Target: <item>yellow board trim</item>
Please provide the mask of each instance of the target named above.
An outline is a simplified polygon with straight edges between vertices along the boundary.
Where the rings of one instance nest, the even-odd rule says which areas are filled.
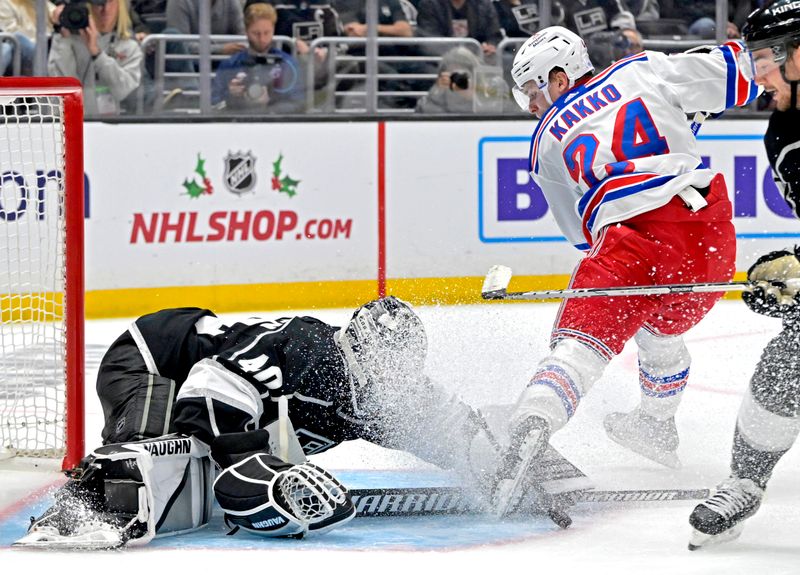
[[[207,308],[219,313],[247,311],[354,307],[377,297],[377,283],[373,280],[306,282],[285,283],[170,287],[87,291],[85,302],[86,319],[95,319],[115,317],[133,317],[164,308],[193,306]]]
[[[339,308],[354,308],[377,297],[377,282],[373,280],[294,282],[290,283],[144,288],[109,290],[94,290],[86,293],[85,310],[87,320],[117,317],[134,317],[163,308],[193,306],[208,308],[220,313],[250,311]],[[483,277],[388,279],[386,288],[387,294],[396,296],[414,305],[448,305],[475,304],[483,301],[480,296]],[[515,276],[509,287],[510,291],[561,289],[568,284],[570,275],[549,275],[545,276]],[[738,299],[740,294],[733,292],[726,294],[725,299]],[[746,274],[740,271],[734,279],[738,281],[746,280]],[[512,302],[494,302],[507,305]]]

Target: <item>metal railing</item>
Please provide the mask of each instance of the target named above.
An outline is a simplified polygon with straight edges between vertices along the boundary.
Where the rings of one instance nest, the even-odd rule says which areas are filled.
[[[202,35],[178,34],[153,34],[146,37],[141,44],[145,57],[143,61],[143,77],[147,72],[145,68],[147,58],[151,53],[154,57],[153,84],[153,97],[152,108],[155,113],[163,111],[165,97],[169,95],[175,88],[180,89],[182,95],[198,99],[197,112],[210,112],[203,109],[204,92],[208,90],[208,99],[210,103],[210,80],[214,78],[213,64],[226,60],[231,56],[214,52],[214,48],[230,43],[240,43],[247,46],[247,37],[243,35],[210,35],[210,66],[204,71],[199,65],[201,60],[200,53],[192,50],[195,45],[199,45]],[[285,36],[274,36],[272,46],[296,55],[296,44],[292,38]],[[146,86],[141,82],[137,98],[137,114],[143,114]],[[167,71],[169,62],[184,63],[183,71]],[[179,50],[170,52],[167,45],[175,43],[182,46]],[[174,81],[174,86],[169,85],[170,80]]]
[[[307,76],[307,112],[335,111],[360,112],[412,112],[414,108],[380,108],[379,103],[380,98],[397,96],[417,99],[427,94],[427,90],[408,90],[398,91],[381,89],[380,81],[393,80],[418,80],[433,83],[439,75],[434,72],[402,71],[402,64],[428,64],[432,67],[438,67],[446,50],[461,46],[474,52],[479,62],[483,63],[480,42],[471,38],[377,38],[378,51],[376,73],[369,74],[360,67],[369,61],[367,55],[350,55],[342,48],[357,47],[366,47],[366,38],[338,37],[320,37],[311,42],[308,63],[306,72]],[[322,64],[328,79],[322,91],[323,105],[319,106],[315,100],[321,94],[313,89],[319,70],[315,54],[318,49],[327,50],[327,54]],[[382,47],[405,47],[421,49],[414,55],[379,55]],[[364,107],[340,109],[337,105],[337,98],[346,97],[364,98]],[[338,89],[339,83],[346,80],[363,83],[363,88],[343,91]],[[399,65],[400,69],[394,72],[380,72],[380,64]],[[341,64],[354,64],[354,70],[345,70]]]

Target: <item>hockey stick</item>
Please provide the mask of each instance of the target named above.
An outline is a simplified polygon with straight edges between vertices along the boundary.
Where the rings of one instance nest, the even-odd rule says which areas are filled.
[[[441,515],[462,515],[489,514],[490,510],[473,493],[458,487],[420,487],[418,488],[396,488],[354,489],[349,491],[354,503],[359,517],[375,517],[398,516],[411,517]],[[570,503],[632,503],[706,499],[710,494],[709,489],[645,489],[643,490],[616,490],[596,491],[590,490],[559,494],[554,494],[554,498],[561,498]],[[545,513],[533,503],[527,512],[532,513]]]
[[[488,300],[527,300],[577,298],[611,296],[629,296],[719,292],[740,291],[748,291],[752,289],[752,285],[748,282],[712,282],[681,284],[669,284],[634,286],[625,286],[601,288],[582,288],[518,292],[507,292],[512,275],[512,271],[508,266],[494,265],[488,272],[484,280],[481,293],[482,298]]]

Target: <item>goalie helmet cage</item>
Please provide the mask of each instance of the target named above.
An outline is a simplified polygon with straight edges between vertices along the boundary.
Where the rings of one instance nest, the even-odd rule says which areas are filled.
[[[84,453],[84,263],[83,220],[84,216],[83,127],[83,106],[80,82],[71,78],[0,78],[0,451],[3,456],[62,458],[63,469],[76,466]]]

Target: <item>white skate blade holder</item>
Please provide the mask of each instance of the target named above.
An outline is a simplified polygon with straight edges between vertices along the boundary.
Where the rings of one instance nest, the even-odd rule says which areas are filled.
[[[69,536],[59,535],[55,529],[39,529],[32,531],[13,543],[14,547],[61,550],[92,550],[117,549],[125,544],[120,530],[109,526],[97,526],[97,527],[79,534]]]
[[[609,438],[621,446],[654,462],[669,468],[677,470],[682,468],[682,464],[676,452],[660,451],[645,444],[624,442],[617,439],[608,433]]]
[[[695,529],[693,529],[688,546],[689,551],[693,551],[705,548],[711,547],[737,539],[742,533],[744,526],[744,522],[742,522],[719,534],[713,535],[703,533]]]
[[[538,504],[559,527],[566,529],[572,522],[571,518],[563,511],[556,508],[554,504],[552,495],[536,481],[530,479],[530,468],[536,464],[547,446],[547,434],[545,430],[539,428],[538,433],[530,433],[520,447],[519,454],[520,462],[513,477],[501,480],[496,487],[493,499],[493,513],[496,518],[501,519],[505,517],[516,508],[525,493],[532,492],[535,496]]]
[[[614,428],[610,423],[608,415],[604,422],[604,426],[607,436],[613,441],[619,445],[650,460],[672,469],[679,469],[683,466],[676,452],[658,449],[646,440],[630,436],[622,436],[617,434]]]

